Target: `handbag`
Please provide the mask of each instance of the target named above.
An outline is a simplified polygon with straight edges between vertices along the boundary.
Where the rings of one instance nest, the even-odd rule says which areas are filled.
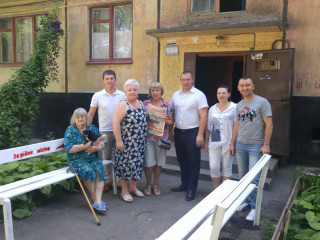
[[[159,147],[163,149],[170,150],[171,146],[171,141],[168,139],[159,138],[158,145]]]

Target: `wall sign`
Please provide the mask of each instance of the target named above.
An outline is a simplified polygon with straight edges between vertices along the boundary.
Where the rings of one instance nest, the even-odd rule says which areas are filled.
[[[177,45],[173,45],[175,46],[166,46],[165,53],[166,56],[178,56],[179,54],[179,46]]]

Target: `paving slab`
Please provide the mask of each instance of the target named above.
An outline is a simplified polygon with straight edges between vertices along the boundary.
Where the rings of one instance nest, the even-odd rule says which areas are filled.
[[[120,200],[119,196],[114,196],[112,191],[103,194],[103,199],[111,206],[106,216],[98,216],[102,224],[101,226],[97,226],[82,193],[72,194],[65,195],[57,200],[47,203],[37,208],[31,217],[21,220],[14,220],[14,230],[15,240],[76,240],[80,239],[85,240],[97,239],[112,240],[150,240],[158,237],[214,189],[210,181],[199,180],[199,184],[195,200],[189,202],[185,201],[185,192],[176,193],[170,191],[170,188],[180,185],[180,177],[172,174],[164,173],[160,176],[159,186],[162,191],[161,197],[152,195],[142,199],[134,198],[134,203],[126,203]],[[277,176],[273,187],[271,191],[264,191],[263,196],[263,209],[261,213],[261,220],[268,219],[276,223],[286,202],[290,194],[291,174],[295,166],[285,166],[278,169]],[[255,239],[262,239],[261,231],[260,227],[253,227],[252,223],[244,221],[247,211],[235,214],[221,232],[220,239],[244,239],[248,240]],[[142,191],[146,184],[144,176],[138,182],[138,186]],[[5,239],[3,224],[0,224],[0,239]]]

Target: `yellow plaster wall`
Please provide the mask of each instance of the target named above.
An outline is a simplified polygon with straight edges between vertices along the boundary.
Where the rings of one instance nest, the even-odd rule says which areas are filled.
[[[133,0],[133,64],[119,64],[87,65],[86,63],[89,59],[89,10],[91,6],[105,5],[109,3],[119,3],[127,1],[103,0],[68,0],[68,28],[66,33],[68,40],[67,52],[68,78],[68,92],[94,92],[103,89],[102,78],[102,72],[107,69],[113,69],[117,74],[117,87],[122,90],[124,82],[130,78],[134,78],[138,80],[141,86],[140,93],[147,93],[149,84],[153,81],[157,81],[157,48],[158,44],[156,38],[146,35],[146,30],[156,28],[157,24],[157,0]],[[59,69],[59,83],[55,82],[51,83],[46,90],[48,92],[65,92],[65,39],[61,39],[61,43],[62,49],[60,58],[58,59]],[[52,5],[42,6],[33,5],[27,8],[19,7],[10,8],[14,16],[25,16],[26,9],[30,15],[44,13],[44,9],[48,10],[52,8]],[[0,66],[0,85],[7,81],[17,67],[6,67]],[[61,8],[59,11],[62,26],[65,30],[65,9]],[[0,17],[4,10],[0,8]],[[35,1],[24,1],[30,3]],[[6,17],[13,16],[5,14]]]
[[[256,19],[261,19],[266,18],[270,20],[280,19],[282,18],[283,4],[283,0],[246,0],[246,11],[238,11],[221,13],[207,12],[195,13],[191,13],[191,6],[192,0],[161,0],[161,13],[160,24],[161,28],[168,28],[183,25],[190,23],[198,22],[205,23],[205,22],[212,23],[223,23],[230,22],[234,23],[240,21],[248,20],[253,21]]]
[[[179,80],[181,72],[184,70],[184,53],[195,52],[199,53],[203,52],[204,53],[235,52],[242,52],[249,51],[253,44],[253,35],[247,34],[241,34],[237,35],[224,35],[224,38],[221,42],[220,48],[216,46],[216,35],[205,35],[197,36],[197,35],[185,37],[167,38],[162,38],[159,40],[161,45],[160,54],[160,81],[164,87],[164,98],[169,101],[173,93],[181,88]],[[273,41],[282,37],[282,32],[258,32],[256,35],[256,39],[255,50],[270,50]],[[176,39],[176,43],[179,47],[179,56],[165,56],[165,48],[167,45],[167,40],[171,40]]]
[[[157,5],[156,0],[133,0],[133,64],[115,64],[93,65],[87,65],[86,63],[89,58],[89,18],[89,6],[95,6],[89,3],[93,1],[87,1],[83,0],[82,3],[88,3],[88,5],[73,6],[69,8],[68,17],[68,74],[69,92],[93,92],[101,90],[103,86],[101,79],[104,70],[111,69],[115,71],[117,75],[117,81],[116,86],[122,90],[124,82],[130,78],[134,78],[138,80],[141,86],[140,93],[147,93],[149,82],[156,81],[157,75],[157,40],[153,37],[146,35],[146,30],[156,28],[157,20]],[[77,3],[79,1],[70,1],[70,5]],[[101,5],[111,1],[100,1]]]
[[[161,28],[167,28],[169,27],[182,25],[186,24],[187,18],[187,12],[188,0],[173,0],[175,1],[169,0],[161,0],[160,7],[161,10],[160,13],[161,16],[160,21]]]

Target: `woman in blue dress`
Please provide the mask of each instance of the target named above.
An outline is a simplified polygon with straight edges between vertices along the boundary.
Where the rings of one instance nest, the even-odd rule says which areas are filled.
[[[124,87],[126,98],[125,100],[118,103],[115,109],[113,117],[113,130],[116,141],[115,164],[115,173],[117,177],[119,177],[122,188],[120,198],[129,203],[133,202],[132,194],[141,198],[145,196],[137,187],[137,181],[141,178],[144,160],[144,155],[146,143],[147,127],[147,117],[144,111],[142,102],[137,99],[139,86],[138,82],[134,79],[130,79],[125,82]],[[129,189],[128,186],[128,181],[129,183]]]
[[[93,201],[92,207],[97,213],[105,214],[108,207],[106,203],[101,200],[104,185],[104,181],[106,178],[106,173],[101,160],[97,152],[101,150],[106,146],[104,144],[100,145],[101,135],[98,130],[94,125],[88,123],[88,115],[86,110],[82,108],[77,108],[74,112],[71,118],[70,125],[65,132],[64,141],[64,147],[67,153],[68,165],[74,169],[78,176],[83,179],[86,187],[90,193]],[[93,142],[87,140],[83,133],[86,129],[99,137],[97,141]]]

